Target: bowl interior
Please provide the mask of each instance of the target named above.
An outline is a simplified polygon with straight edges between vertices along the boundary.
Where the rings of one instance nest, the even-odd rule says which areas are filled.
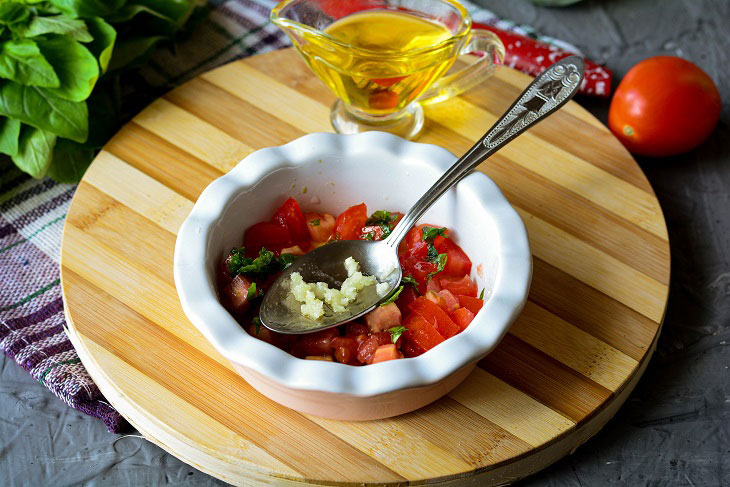
[[[230,249],[241,245],[245,229],[257,222],[270,219],[276,209],[290,196],[295,198],[305,212],[319,212],[337,215],[350,206],[365,202],[369,213],[380,209],[404,212],[422,195],[455,160],[454,156],[434,146],[425,146],[420,150],[397,154],[390,148],[369,147],[365,150],[344,153],[334,152],[314,154],[310,157],[297,156],[298,163],[286,165],[289,160],[285,150],[272,149],[279,159],[277,163],[285,165],[264,176],[251,188],[241,190],[230,202],[218,219],[210,235],[206,261],[208,275],[212,284],[222,258]],[[480,289],[485,288],[488,298],[499,270],[499,239],[495,237],[498,230],[495,223],[476,190],[467,184],[460,184],[459,188],[450,190],[425,214],[421,222],[452,228],[452,236],[473,261],[472,275]],[[246,160],[237,169],[246,170]]]

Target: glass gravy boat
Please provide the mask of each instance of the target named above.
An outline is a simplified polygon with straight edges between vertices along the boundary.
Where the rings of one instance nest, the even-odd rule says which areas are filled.
[[[356,133],[372,130],[388,131],[409,139],[417,136],[424,126],[423,104],[441,101],[464,92],[492,75],[504,57],[504,47],[496,35],[488,31],[471,28],[471,17],[464,7],[454,0],[284,0],[272,10],[270,20],[285,31],[310,68],[338,98],[331,111],[331,122],[338,133]],[[483,55],[475,62],[455,72],[447,73],[459,55],[478,51]]]

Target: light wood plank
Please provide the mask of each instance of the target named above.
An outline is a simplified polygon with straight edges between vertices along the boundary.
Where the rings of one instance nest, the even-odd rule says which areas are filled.
[[[176,234],[180,226],[192,209],[193,203],[106,151],[101,151],[85,175],[84,181],[92,185],[121,203],[141,214],[171,233]],[[124,184],[119,183],[124,180]]]
[[[512,334],[610,390],[618,390],[638,366],[639,362],[543,309],[529,301],[520,316],[510,329]]]
[[[333,130],[329,122],[329,108],[286,86],[242,62],[234,62],[204,74],[202,78],[227,91],[305,132],[332,132]]]
[[[535,447],[542,445],[574,427],[575,423],[526,394],[498,379],[481,368],[477,368],[464,382],[449,394],[450,397]]]
[[[233,137],[164,99],[160,98],[151,104],[135,117],[135,123],[174,145],[182,149],[225,173],[231,169],[254,150]]]
[[[516,207],[527,227],[533,254],[609,296],[621,302],[658,323],[662,320],[668,289],[667,285],[662,284],[618,260],[563,231]]]

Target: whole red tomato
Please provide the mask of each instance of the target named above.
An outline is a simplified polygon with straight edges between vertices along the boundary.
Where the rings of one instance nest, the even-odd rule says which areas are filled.
[[[689,151],[704,141],[710,134],[718,121],[721,110],[720,94],[711,78],[695,64],[677,57],[667,56],[658,56],[641,61],[629,71],[618,86],[611,102],[609,113],[609,127],[630,152],[651,157],[664,157]]]

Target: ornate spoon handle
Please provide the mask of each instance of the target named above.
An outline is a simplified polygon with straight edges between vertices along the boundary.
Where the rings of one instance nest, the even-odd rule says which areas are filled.
[[[454,185],[495,152],[536,123],[547,117],[561,107],[575,95],[583,79],[585,67],[583,59],[578,56],[570,56],[559,61],[540,74],[525,90],[515,102],[478,142],[447,170],[441,178],[425,193],[403,217],[386,241],[392,247],[396,248],[404,236],[422,215],[443,193]]]

